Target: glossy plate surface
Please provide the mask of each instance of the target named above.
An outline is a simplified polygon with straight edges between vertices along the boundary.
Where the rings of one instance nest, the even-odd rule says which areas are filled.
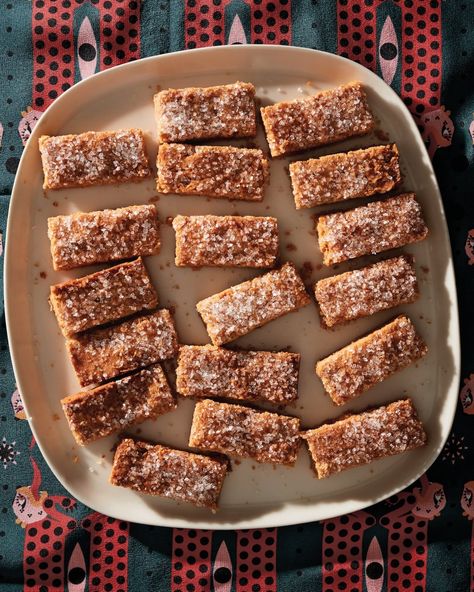
[[[456,405],[459,374],[459,340],[456,296],[450,248],[442,203],[431,163],[411,116],[395,93],[373,73],[343,58],[316,51],[285,47],[238,46],[191,51],[149,58],[106,71],[73,87],[57,100],[41,118],[26,147],[15,182],[9,218],[5,274],[7,324],[16,377],[34,435],[50,467],[73,496],[98,511],[124,520],[166,526],[213,528],[244,528],[274,526],[317,520],[363,508],[402,489],[424,472],[438,455],[448,435]],[[287,412],[301,417],[306,428],[350,410],[356,410],[411,395],[429,434],[429,444],[422,449],[319,481],[314,478],[306,449],[302,446],[296,468],[275,468],[246,461],[235,465],[224,486],[220,510],[216,515],[184,504],[137,494],[108,484],[114,438],[108,438],[83,449],[74,444],[60,406],[60,398],[79,390],[61,335],[47,301],[50,285],[92,271],[91,267],[75,272],[53,272],[47,236],[47,218],[59,214],[156,202],[162,222],[162,253],[146,260],[163,307],[173,306],[181,343],[208,343],[207,333],[194,307],[198,300],[257,274],[249,270],[211,269],[196,271],[174,267],[174,234],[168,219],[177,214],[228,214],[271,215],[279,217],[282,260],[293,260],[303,271],[308,286],[321,277],[363,265],[371,259],[338,266],[337,271],[323,269],[314,231],[313,210],[295,211],[287,170],[289,158],[271,162],[271,183],[262,204],[168,195],[157,198],[154,181],[131,185],[43,192],[38,136],[133,127],[144,128],[149,134],[148,149],[153,162],[157,152],[152,97],[158,87],[204,86],[241,80],[253,82],[263,105],[305,95],[355,79],[361,80],[368,89],[369,101],[380,123],[378,137],[367,137],[305,153],[290,160],[380,143],[382,138],[397,142],[401,155],[405,189],[416,191],[430,229],[430,239],[403,250],[415,254],[422,297],[417,303],[362,320],[330,333],[320,327],[315,302],[298,312],[279,319],[239,340],[235,345],[258,349],[289,349],[302,353],[299,402]],[[399,373],[341,410],[331,404],[313,370],[316,361],[402,312],[410,316],[430,347],[429,355],[416,366]],[[186,446],[194,402],[181,399],[177,410],[130,432],[145,438],[180,447]],[[255,143],[267,149],[262,129]]]

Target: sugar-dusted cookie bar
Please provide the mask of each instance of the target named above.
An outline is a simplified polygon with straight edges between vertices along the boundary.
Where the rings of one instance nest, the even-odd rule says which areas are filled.
[[[344,470],[367,464],[379,459],[398,454],[425,445],[427,439],[426,434],[411,400],[405,399],[358,414],[346,416],[337,421],[306,432],[302,434],[307,443],[317,477],[321,479]]]
[[[427,353],[427,346],[417,333],[410,319],[405,316],[400,316],[381,328],[339,350],[316,364],[316,374],[320,377],[326,391],[336,405],[343,405],[360,395],[371,387],[418,360]]]
[[[252,280],[244,282],[205,299],[197,303],[196,307],[206,325],[207,331],[214,345],[221,345],[234,340],[267,323],[281,316],[307,305],[310,301],[301,278],[298,274],[294,265],[286,262],[280,269],[269,272]]]
[[[384,260],[369,266],[320,280],[315,284],[315,296],[319,306],[322,324],[326,327],[330,327],[341,324],[385,310],[403,304],[414,302],[419,297],[419,292],[413,256],[403,255],[398,257]]]
[[[200,88],[195,87],[163,90],[157,93],[154,98],[155,113],[158,129],[158,142],[178,142],[216,138],[252,137],[256,135],[255,87],[251,83],[237,82],[233,84]]]
[[[420,205],[416,200],[414,193],[405,193],[349,210],[320,216],[317,223],[317,229],[319,246],[323,255],[323,263],[328,266],[365,255],[378,253],[423,240],[428,235],[428,229],[423,218]]]
[[[254,458],[257,462],[290,465],[295,463],[300,443],[300,419],[267,412],[261,412],[244,406],[227,404],[206,399],[198,402],[195,407],[189,442],[189,446],[204,450],[216,452],[244,458]]]
[[[87,132],[76,135],[52,136],[40,136],[39,145],[43,167],[45,189],[55,189],[134,182],[140,181],[151,176],[151,172],[146,153],[144,134],[141,129],[126,129],[118,131]]]
[[[364,88],[360,82],[351,82],[341,86],[320,92],[309,97],[299,98],[292,101],[277,103],[260,109],[268,143],[273,157],[282,155],[336,142],[352,137],[366,134],[373,130],[375,126],[374,118],[369,108]]]
[[[184,396],[199,397],[220,397],[248,401],[264,401],[280,405],[285,405],[295,400],[298,395],[298,381],[300,354],[285,352],[253,351],[234,351],[209,345],[203,346],[181,346],[178,359],[176,386],[178,393]]]
[[[175,262],[177,266],[190,266],[194,267],[211,266],[264,268],[273,266],[278,253],[278,223],[276,218],[270,217],[238,216],[216,216],[212,215],[198,216],[185,216],[177,215],[173,221],[173,226],[176,236],[176,255]]]
[[[174,357],[178,350],[178,340],[172,316],[168,310],[162,309],[149,314],[141,315],[107,327],[90,330],[67,339],[67,348],[79,382],[82,387],[92,384],[99,384],[122,374]]]
[[[296,209],[309,208],[330,203],[371,196],[377,193],[384,193],[393,189],[401,180],[398,150],[395,144],[370,147],[345,153],[333,154],[303,161],[292,162],[289,167]]]
[[[159,365],[155,365],[123,378],[88,391],[80,392],[62,399],[61,403],[71,430],[78,444],[83,445],[120,431],[149,419],[153,419],[176,408],[176,403],[163,370]]]
[[[50,305],[55,314],[63,334],[67,336],[126,317],[142,310],[155,308],[158,303],[157,295],[141,258],[125,263],[76,279],[51,286],[50,291]]]
[[[161,445],[126,438],[120,442],[115,452],[110,482],[114,485],[129,488],[141,493],[160,496],[186,502],[216,511],[224,480],[228,471],[228,462],[225,458],[207,456],[169,448]]]
[[[157,188],[158,192],[192,195],[201,195],[232,200],[259,201],[263,200],[265,187],[269,174],[269,163],[260,149],[240,148],[225,146],[196,146],[188,144],[161,144],[159,148],[157,160]]]
[[[117,261],[135,257],[155,254],[159,252],[160,247],[159,224],[157,211],[154,205],[144,205],[89,212],[80,212],[72,214],[48,218],[48,236],[50,240],[54,270],[68,270],[79,267],[111,261]]]

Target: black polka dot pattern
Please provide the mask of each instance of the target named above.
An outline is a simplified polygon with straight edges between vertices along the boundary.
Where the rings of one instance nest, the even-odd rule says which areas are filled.
[[[239,592],[275,592],[277,588],[276,557],[276,550],[277,530],[273,528],[268,529],[246,530],[237,531],[236,566],[236,579],[239,583]]]
[[[278,0],[266,1],[264,0],[260,3],[253,3],[251,15],[251,42],[258,44],[270,44],[291,45],[291,18],[290,9],[286,0]]]
[[[33,107],[42,111],[58,96],[74,83],[75,64],[94,64],[99,57],[98,67],[87,74],[140,58],[140,8],[138,0],[93,0],[93,4],[97,11],[97,19],[90,19],[97,38],[83,43],[78,48],[78,40],[74,38],[73,23],[75,10],[82,4],[84,0],[57,0],[56,5],[50,7],[42,0],[33,0],[33,78]],[[53,13],[51,7],[58,8]]]
[[[348,2],[345,0],[338,0],[337,6],[338,53],[363,65],[372,70],[376,70],[376,14],[373,6],[362,0],[359,2]]]
[[[388,553],[387,578],[389,585],[389,590],[410,590],[422,592],[426,587],[428,520],[424,519],[425,514],[431,518],[437,518],[445,505],[435,507],[433,500],[434,493],[443,487],[439,484],[430,483],[425,474],[421,478],[422,490],[415,489],[417,496],[409,495],[405,498],[401,497],[402,503],[396,503],[397,508],[387,513],[380,520],[380,524],[388,531],[387,546]]]
[[[205,47],[216,46],[225,44],[224,18],[224,2],[220,0],[196,1],[198,0],[183,0],[185,7],[185,45],[186,49],[192,49],[198,47]]]
[[[363,553],[363,540],[365,531],[375,525],[375,518],[366,512],[361,511],[356,513],[325,521],[323,532],[323,578],[325,585],[325,590],[330,591],[345,590],[349,591],[353,589],[358,590],[362,589],[364,560]]]
[[[291,45],[291,11],[287,0],[264,0],[252,2],[246,7],[241,7],[238,12],[227,10],[226,3],[221,0],[185,0],[185,45],[187,49],[228,44],[241,44],[246,43]]]
[[[128,567],[128,539],[129,523],[94,512],[82,521],[82,527],[90,533],[90,570],[92,577],[93,590],[108,590],[116,592],[124,592],[127,579]],[[72,577],[69,572],[68,577]]]
[[[39,0],[33,0],[33,25],[32,30],[33,36],[32,40],[33,46],[33,107],[43,111],[58,95],[62,84],[74,84],[73,72],[63,72],[62,54],[70,56],[73,51],[73,35],[71,17],[71,10],[51,14],[43,2]]]
[[[25,528],[24,562],[25,584],[25,589],[31,588],[37,590],[53,591],[62,589],[64,577],[64,542],[69,533],[76,528],[77,524],[65,511],[57,511],[54,506],[61,506],[65,508],[74,504],[72,499],[55,496],[44,499],[43,506],[46,511],[54,515],[54,521],[47,513],[43,519]]]
[[[337,0],[338,54],[358,62],[371,69],[380,72],[381,61],[402,59],[400,93],[405,103],[412,112],[419,116],[426,111],[430,111],[440,106],[441,70],[441,0],[434,0],[422,6],[411,0],[402,0],[398,3],[401,13],[401,25],[396,32],[399,48],[391,41],[376,39],[387,17],[374,2]]]
[[[171,572],[172,590],[203,592],[211,589],[211,573],[212,531],[177,529],[173,529],[173,553],[171,563]],[[221,570],[217,576],[223,580],[226,577],[225,570]]]
[[[434,0],[427,5],[420,6],[418,3],[405,0],[402,16],[402,41],[403,45],[402,82],[402,97],[410,110],[418,115],[434,110],[440,106],[441,70],[439,66],[441,62],[441,1]]]

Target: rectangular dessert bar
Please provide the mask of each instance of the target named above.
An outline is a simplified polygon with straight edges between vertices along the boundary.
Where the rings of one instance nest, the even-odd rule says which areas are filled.
[[[175,265],[180,266],[190,266],[194,267],[211,266],[264,268],[273,266],[278,253],[278,223],[276,218],[270,217],[236,216],[216,216],[212,215],[198,216],[185,216],[177,215],[172,222],[176,235],[176,252]]]
[[[132,489],[141,493],[165,497],[178,501],[188,502],[197,506],[216,510],[223,483],[228,470],[228,460],[221,458],[216,458],[169,448],[161,445],[148,443],[127,438],[121,441],[116,450],[110,480],[111,484]]]
[[[244,458],[254,458],[257,462],[290,465],[295,463],[300,443],[300,419],[267,412],[261,412],[244,406],[227,404],[206,399],[196,403],[188,446]]]
[[[419,292],[413,257],[406,255],[384,260],[369,266],[320,280],[315,284],[315,296],[319,306],[322,323],[328,328],[379,312],[403,304],[414,302],[419,297]]]
[[[416,200],[414,193],[405,193],[349,210],[320,216],[317,222],[317,229],[319,246],[323,256],[323,263],[328,266],[365,255],[374,254],[423,240],[428,235],[428,230],[423,218],[420,205]]]
[[[307,305],[310,301],[305,289],[304,285],[293,264],[287,262],[283,267],[237,285],[205,299],[197,303],[196,307],[206,325],[207,331],[214,345],[221,345],[234,340],[267,323],[281,316]]]
[[[255,201],[262,201],[265,187],[269,174],[269,163],[260,149],[240,148],[225,146],[195,146],[188,144],[163,144],[159,146],[157,161],[157,188],[158,192],[191,195],[199,195],[232,200]]]
[[[50,305],[56,316],[60,327],[64,335],[68,336],[128,316],[145,309],[154,309],[158,303],[157,295],[142,260],[138,259],[125,263],[79,278],[51,286],[50,291]]]
[[[233,351],[209,345],[203,346],[181,346],[178,359],[176,387],[179,395],[195,397],[220,397],[248,401],[264,401],[280,405],[285,405],[295,400],[298,395],[298,381],[300,354],[285,352],[253,351]]]
[[[317,477],[321,479],[345,470],[370,463],[376,460],[401,453],[425,445],[427,437],[411,400],[405,399],[358,414],[349,415],[333,423],[323,425],[316,429],[310,430],[302,434],[307,443]]]
[[[332,89],[322,91],[310,97],[299,98],[292,101],[278,103],[261,108],[261,114],[272,156],[274,157],[340,141],[355,136],[367,134],[375,128],[375,120],[369,108],[365,91],[360,82],[351,82]]]
[[[326,391],[336,405],[343,405],[362,394],[376,384],[384,380],[397,371],[406,367],[423,357],[427,352],[427,346],[417,333],[410,319],[405,316],[399,316],[390,323],[343,348],[317,363],[316,368],[316,373],[322,381]]]
[[[67,348],[79,382],[82,387],[92,384],[99,384],[120,375],[154,363],[172,358],[177,354],[178,346],[177,335],[171,314],[168,310],[164,309],[148,314],[139,316],[108,327],[91,330],[67,339]]]
[[[48,236],[50,240],[54,270],[68,270],[79,267],[111,261],[118,261],[135,257],[155,254],[159,252],[160,247],[159,224],[157,211],[154,205],[143,205],[89,212],[80,212],[72,214],[48,218]]]
[[[62,399],[61,403],[71,430],[78,444],[83,445],[140,423],[148,419],[154,419],[163,414],[172,410],[176,407],[176,403],[162,368],[156,365],[118,380],[85,392],[80,392]]]
[[[147,158],[143,131],[139,129],[125,129],[120,131],[86,132],[78,135],[48,136],[41,136],[39,140],[39,147],[43,164],[44,180],[43,188],[48,189],[55,189],[124,183],[140,181],[151,176],[151,172]]]
[[[194,87],[178,89],[169,89],[158,92],[154,97],[155,113],[158,129],[158,142],[178,142],[216,138],[255,137],[256,131],[255,88],[251,83],[237,82],[232,84],[200,88]]]
[[[395,144],[367,148],[344,153],[333,154],[303,161],[292,162],[289,166],[296,209],[309,208],[330,203],[371,196],[377,193],[384,193],[393,189],[401,180],[398,149]]]

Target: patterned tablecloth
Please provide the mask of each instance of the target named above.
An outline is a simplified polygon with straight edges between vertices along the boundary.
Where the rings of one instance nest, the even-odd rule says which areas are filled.
[[[277,529],[219,532],[157,528],[117,521],[78,504],[53,477],[32,438],[12,372],[4,323],[0,331],[0,590],[157,591],[273,592],[277,590],[337,592],[425,591],[456,592],[474,591],[474,453],[474,352],[470,344],[474,320],[472,301],[474,290],[474,157],[474,0],[172,0],[34,0],[0,0],[0,191],[0,228],[4,234],[11,188],[22,150],[37,120],[52,101],[78,80],[100,70],[141,57],[189,48],[237,43],[293,44],[333,52],[358,61],[384,78],[401,96],[417,121],[432,158],[444,198],[456,268],[463,344],[460,396],[454,426],[444,450],[426,476],[394,498],[362,511],[327,521]]]

